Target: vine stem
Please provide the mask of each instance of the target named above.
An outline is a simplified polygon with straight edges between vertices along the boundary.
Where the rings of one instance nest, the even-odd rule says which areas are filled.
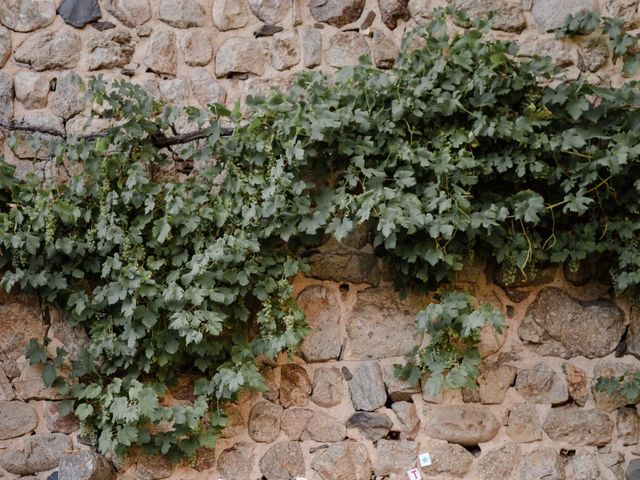
[[[177,134],[172,136],[160,135],[154,135],[149,137],[151,144],[158,148],[165,148],[207,138],[210,135],[208,129],[203,129],[181,134]],[[19,121],[5,120],[0,119],[0,130],[18,132],[36,133],[53,136],[58,138],[67,139],[69,136],[65,131],[43,126],[38,126]],[[78,136],[79,139],[91,141],[108,136],[107,130]],[[232,127],[226,126],[221,128],[221,136],[228,136],[232,135],[235,129]]]
[[[591,188],[586,191],[585,190],[585,194],[588,194],[593,192],[597,190],[602,186],[606,184],[608,184],[608,182],[613,176],[614,175],[610,175],[604,179],[601,180],[598,184]],[[565,204],[569,202],[569,200],[563,200],[563,201],[552,204],[547,206],[546,209],[551,210],[552,210],[557,207]]]

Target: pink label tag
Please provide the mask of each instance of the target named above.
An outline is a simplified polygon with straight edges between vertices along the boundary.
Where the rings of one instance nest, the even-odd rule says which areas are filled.
[[[417,468],[415,468],[408,471],[407,472],[408,478],[411,480],[421,480],[422,478],[420,472]]]

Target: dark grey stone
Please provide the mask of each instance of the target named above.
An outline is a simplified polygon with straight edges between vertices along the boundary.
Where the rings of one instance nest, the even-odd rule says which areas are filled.
[[[99,31],[104,31],[106,30],[115,28],[116,25],[114,23],[105,21],[97,21],[99,22],[94,22],[90,25],[94,28]]]
[[[95,22],[101,18],[101,10],[97,0],[63,0],[57,10],[57,13],[62,16],[65,22],[77,28],[82,28],[89,23]]]
[[[283,27],[274,25],[263,24],[254,32],[254,36],[257,38],[271,36],[279,32],[283,31]]]
[[[626,471],[626,480],[640,480],[640,459],[633,459],[629,464]]]
[[[370,441],[376,441],[387,435],[392,426],[392,421],[386,414],[382,413],[360,412],[355,412],[347,421],[346,425],[350,428],[358,428]]]

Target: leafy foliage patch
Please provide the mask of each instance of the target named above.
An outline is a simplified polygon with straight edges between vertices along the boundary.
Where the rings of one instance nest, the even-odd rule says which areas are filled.
[[[294,350],[307,331],[301,311],[291,297],[290,278],[305,267],[300,252],[332,235],[341,240],[362,223],[369,228],[376,253],[389,259],[395,271],[395,285],[400,292],[435,290],[452,281],[465,264],[478,258],[497,263],[507,284],[533,277],[540,266],[563,263],[576,270],[583,261],[607,263],[615,290],[637,296],[640,283],[640,179],[640,89],[634,80],[614,89],[596,85],[585,74],[570,80],[555,72],[547,59],[519,57],[517,44],[486,38],[487,23],[452,31],[442,10],[424,30],[407,38],[393,70],[378,70],[366,61],[329,77],[317,71],[301,75],[290,92],[251,99],[248,118],[217,105],[179,112],[150,98],[141,88],[121,81],[108,86],[97,78],[88,85],[99,115],[111,124],[102,136],[72,136],[61,142],[47,142],[59,167],[66,166],[68,179],[16,178],[12,166],[0,162],[0,235],[2,287],[37,292],[45,303],[67,311],[69,321],[86,329],[92,342],[86,351],[70,362],[65,351],[49,352],[46,344],[30,343],[29,360],[43,364],[45,382],[59,390],[104,453],[124,454],[132,448],[177,459],[193,455],[200,446],[210,446],[225,422],[220,405],[236,399],[240,391],[265,387],[255,360]],[[499,328],[500,320],[488,306],[474,312],[473,300],[464,293],[444,293],[440,302],[419,313],[419,327],[433,338],[401,372],[414,380],[429,371],[431,388],[469,386],[477,376],[479,331],[486,322]],[[182,115],[200,132],[197,141],[167,148],[160,140]],[[188,402],[166,402],[166,395],[183,375],[193,379]],[[224,137],[222,124],[234,124],[233,134]]]

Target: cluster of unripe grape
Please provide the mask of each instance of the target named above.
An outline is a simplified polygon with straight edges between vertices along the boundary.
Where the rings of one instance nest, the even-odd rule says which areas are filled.
[[[53,244],[55,240],[55,236],[57,227],[57,220],[54,213],[51,207],[48,212],[46,221],[45,230],[45,240],[47,245]]]

